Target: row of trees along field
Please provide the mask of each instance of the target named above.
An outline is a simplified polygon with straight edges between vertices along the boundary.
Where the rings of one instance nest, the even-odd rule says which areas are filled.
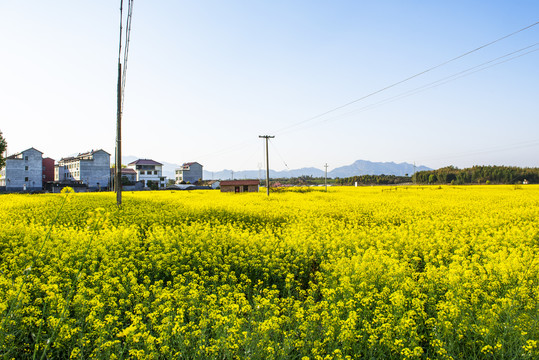
[[[412,178],[415,183],[422,184],[474,184],[481,183],[504,184],[512,184],[521,183],[526,180],[529,183],[539,183],[539,168],[525,168],[502,166],[475,166],[471,168],[459,169],[452,166],[437,169],[437,170],[417,172]]]
[[[347,186],[348,185],[355,185],[356,183],[359,185],[393,185],[397,184],[410,183],[412,182],[412,178],[408,176],[384,175],[359,175],[361,176],[356,176],[344,178],[337,178],[334,184]]]

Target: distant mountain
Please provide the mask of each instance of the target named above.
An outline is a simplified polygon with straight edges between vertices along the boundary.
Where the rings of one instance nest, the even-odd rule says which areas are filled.
[[[414,165],[406,163],[382,162],[372,162],[364,160],[357,160],[352,164],[334,169],[328,173],[328,177],[334,178],[338,177],[341,178],[360,175],[388,175],[405,176],[407,173],[410,177],[414,172]],[[416,172],[420,171],[433,170],[424,166],[416,166],[415,169]]]
[[[358,160],[352,164],[336,168],[327,173],[329,178],[342,178],[360,175],[395,175],[399,176],[412,175],[414,171],[414,165],[406,163],[382,162],[372,162],[364,160]],[[225,170],[214,172],[204,170],[204,179],[220,179],[224,180],[231,179],[252,179],[265,178],[265,170],[255,170],[235,171]],[[324,177],[324,170],[311,167],[291,170],[279,171],[270,170],[270,178],[286,178],[303,176]],[[425,166],[416,166],[415,171],[433,170]]]
[[[399,176],[412,175],[414,171],[414,165],[407,163],[381,162],[374,162],[363,160],[357,160],[353,164],[336,168],[328,172],[328,178],[342,178],[360,175],[395,175]],[[236,171],[224,169],[224,170],[214,172],[205,170],[203,175],[205,180],[219,179],[223,180],[232,179],[252,179],[265,178],[265,170],[250,170]],[[287,178],[304,176],[323,177],[325,172],[317,168],[310,167],[306,168],[278,171],[270,170],[270,178]],[[170,179],[175,179],[175,169],[180,167],[180,165],[161,161],[153,159],[163,164],[163,175]],[[135,156],[122,156],[122,163],[126,165],[140,158]],[[433,170],[425,166],[415,166],[415,172]]]
[[[266,174],[265,170],[254,170],[234,171],[225,169],[225,170],[214,172],[204,170],[204,179],[223,179],[221,180],[232,179],[252,179],[265,178]],[[301,169],[277,171],[270,169],[270,178],[287,178],[303,176],[324,177],[324,171],[316,168],[303,168]]]

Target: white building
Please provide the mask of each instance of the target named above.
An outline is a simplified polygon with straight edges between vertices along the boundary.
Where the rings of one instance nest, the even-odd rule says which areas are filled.
[[[188,182],[193,184],[200,180],[203,180],[203,166],[197,162],[187,162],[189,163],[184,163],[181,167],[175,170],[175,180],[176,184],[183,182],[187,183]]]
[[[157,184],[158,188],[162,188],[166,187],[166,178],[162,174],[162,164],[157,162],[150,159],[139,159],[135,161],[128,164],[127,167],[136,171],[137,175],[135,180],[143,182],[145,187],[149,187],[149,181]]]
[[[89,189],[107,189],[110,181],[110,154],[105,151],[101,150],[93,150],[89,152],[80,154],[75,157],[62,158],[55,166],[55,181],[64,182],[77,182],[87,185]]]
[[[14,191],[38,191],[42,190],[43,170],[42,172],[43,160],[42,154],[43,153],[33,148],[31,148],[19,153],[6,157],[5,167],[0,170],[0,188],[2,188],[9,192]]]

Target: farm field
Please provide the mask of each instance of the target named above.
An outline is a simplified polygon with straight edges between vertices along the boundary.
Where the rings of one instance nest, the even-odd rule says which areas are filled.
[[[121,210],[117,209],[113,193],[26,195],[0,195],[0,354],[2,358],[113,359],[539,359],[539,186],[489,186],[361,187],[333,187],[326,193],[316,188],[272,193],[268,199],[264,193],[226,194],[215,191],[169,191],[125,193]]]

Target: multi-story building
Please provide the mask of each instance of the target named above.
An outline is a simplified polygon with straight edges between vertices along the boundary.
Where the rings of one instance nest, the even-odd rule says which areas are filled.
[[[93,150],[89,152],[80,154],[74,157],[62,158],[55,167],[55,181],[64,182],[75,182],[84,184],[90,189],[106,189],[110,181],[110,154],[105,151],[101,150]]]
[[[184,163],[181,167],[175,170],[175,182],[178,184],[182,182],[188,183],[194,183],[200,180],[203,180],[203,166],[197,162],[187,162],[189,163]]]
[[[19,153],[9,156],[5,160],[5,167],[0,170],[0,188],[2,188],[9,192],[14,191],[38,191],[42,190],[42,171],[43,161],[42,154],[43,153],[33,148],[31,148]]]
[[[43,176],[42,177],[42,181],[45,183],[54,181],[54,177],[55,169],[54,171],[55,160],[51,158],[47,157],[48,158],[43,158],[42,163],[43,164],[42,168],[42,172]]]
[[[135,161],[128,164],[127,168],[133,169],[137,174],[136,181],[142,181],[145,187],[149,187],[149,184],[152,183],[157,184],[157,188],[162,188],[166,187],[166,177],[162,176],[162,164],[150,159],[139,159]]]

